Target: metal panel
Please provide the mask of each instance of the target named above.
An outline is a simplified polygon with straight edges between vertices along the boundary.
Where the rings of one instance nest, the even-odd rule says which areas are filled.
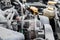
[[[48,24],[44,24],[45,28],[45,38],[48,40],[55,40],[54,37],[52,29],[50,25]]]
[[[24,40],[24,35],[21,33],[17,33],[19,32],[14,31],[1,27],[0,28],[0,38],[3,40]]]

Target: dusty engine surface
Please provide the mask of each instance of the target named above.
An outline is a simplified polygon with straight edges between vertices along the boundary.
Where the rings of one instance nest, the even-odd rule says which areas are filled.
[[[59,0],[55,1],[57,0],[0,0],[0,40],[60,40],[60,4]]]

